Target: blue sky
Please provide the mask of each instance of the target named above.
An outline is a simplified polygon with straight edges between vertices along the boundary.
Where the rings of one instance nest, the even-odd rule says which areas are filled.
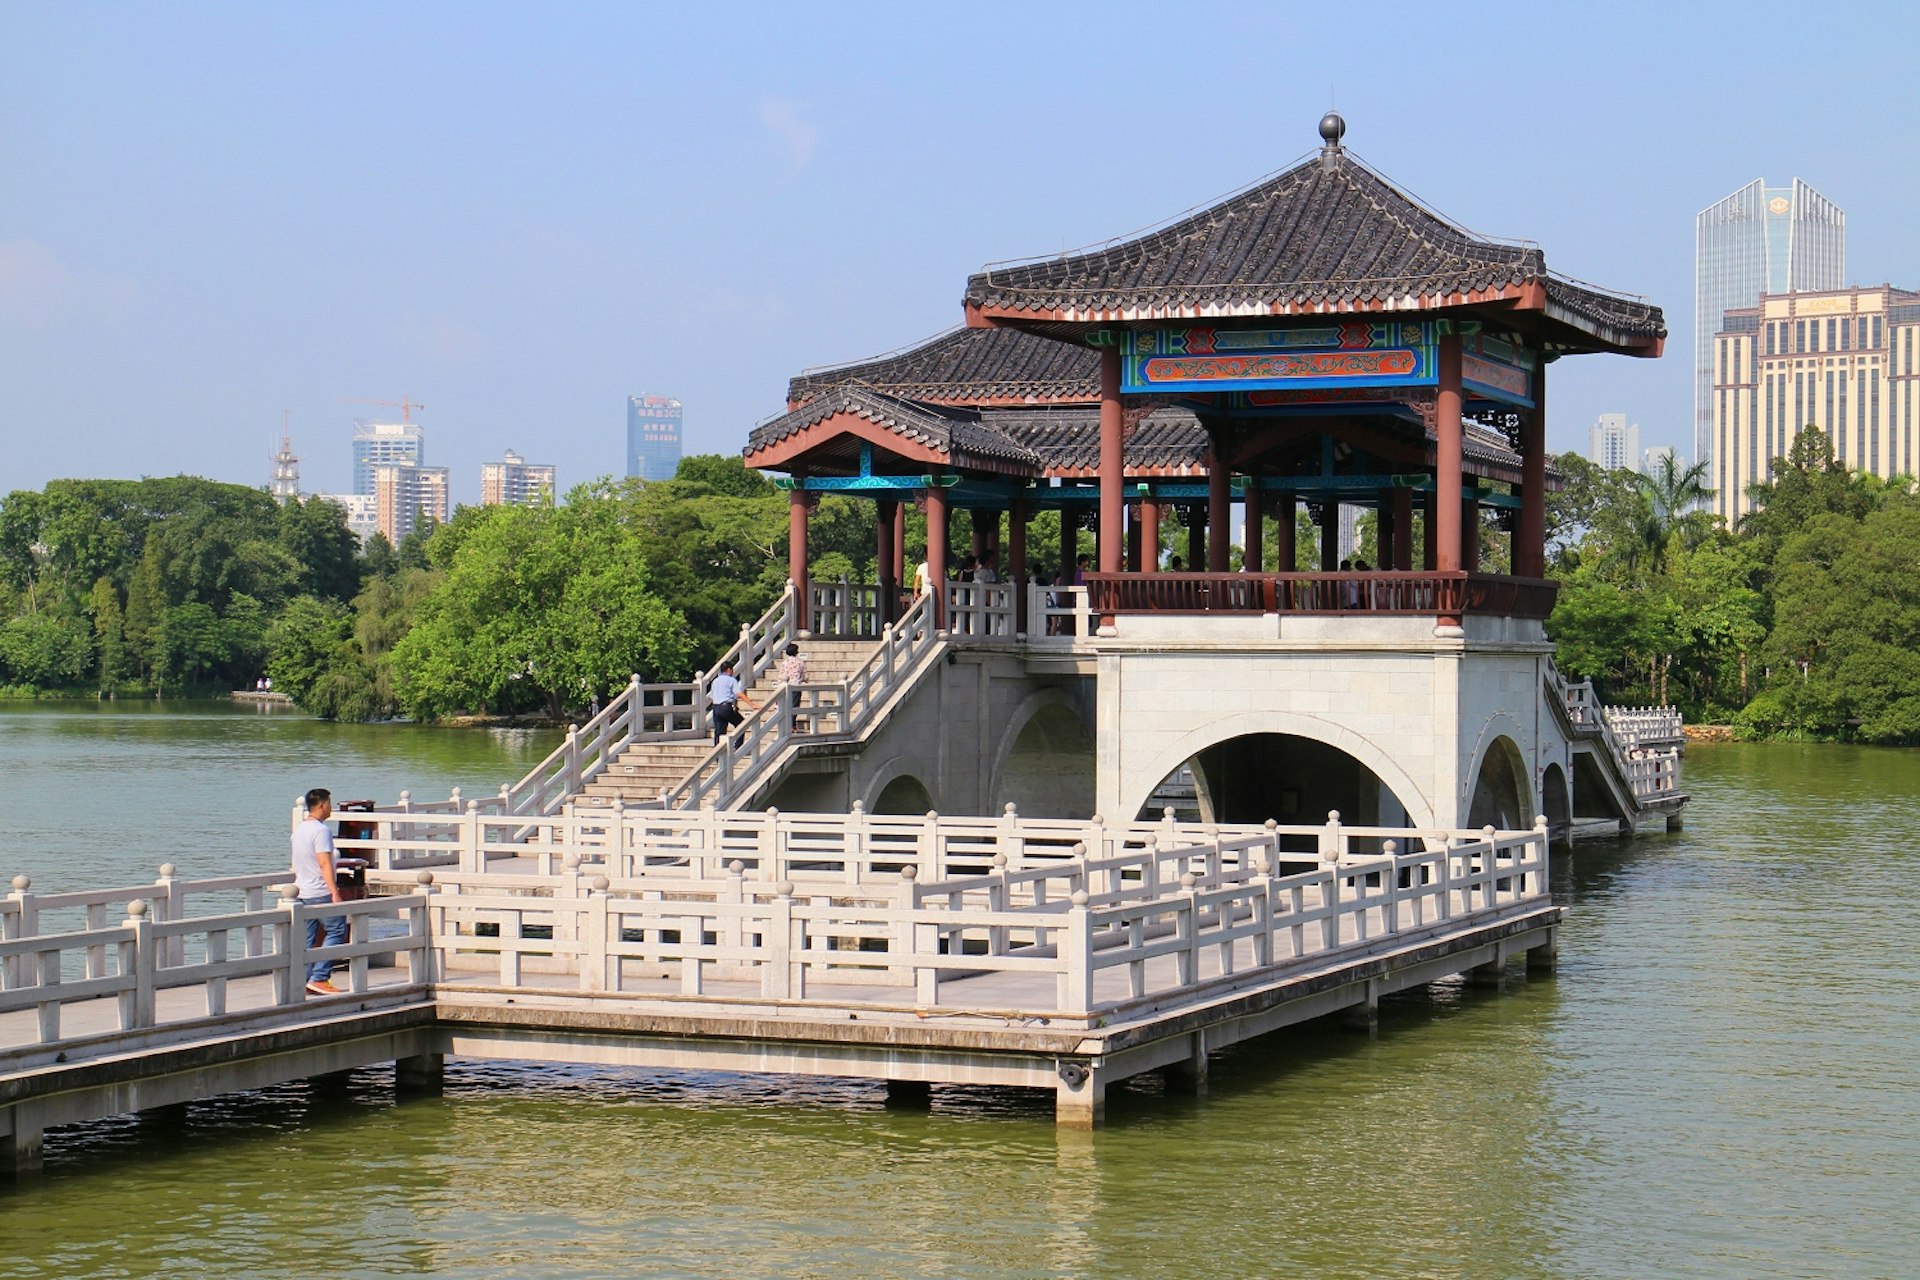
[[[1803,177],[1847,210],[1851,278],[1920,288],[1920,164],[1915,164],[1914,6],[1616,5],[1530,5],[1064,4],[871,5],[102,4],[0,0],[0,493],[62,476],[194,473],[260,484],[286,409],[307,489],[346,488],[352,418],[380,412],[342,397],[423,401],[430,462],[452,466],[455,500],[477,501],[479,464],[508,449],[559,465],[562,485],[623,469],[625,396],[668,393],[685,401],[689,451],[737,451],[753,423],[780,409],[791,373],[905,346],[957,324],[964,276],[987,262],[1073,248],[1147,227],[1287,166],[1317,145],[1316,119],[1335,98],[1357,155],[1438,210],[1480,233],[1537,240],[1554,269],[1663,305],[1671,333],[1661,361],[1580,358],[1555,365],[1548,440],[1579,449],[1595,413],[1623,410],[1642,425],[1642,444],[1686,444],[1691,408],[1692,216],[1751,179]]]

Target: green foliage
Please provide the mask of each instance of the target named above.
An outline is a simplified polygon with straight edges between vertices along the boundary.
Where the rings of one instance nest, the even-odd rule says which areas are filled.
[[[650,680],[685,678],[692,651],[684,620],[653,590],[639,512],[650,491],[674,485],[660,486],[582,486],[559,508],[505,506],[464,510],[428,553],[445,573],[418,603],[413,626],[385,657],[402,707],[415,716],[435,717],[464,712],[511,711],[538,706],[555,717],[608,696],[637,672]]]
[[[13,618],[0,627],[0,682],[49,689],[75,684],[83,678],[92,660],[92,642],[83,620],[43,611]]]

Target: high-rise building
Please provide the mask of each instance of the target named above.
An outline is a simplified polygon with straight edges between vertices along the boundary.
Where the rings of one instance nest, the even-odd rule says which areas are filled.
[[[1768,479],[1770,460],[1787,455],[1803,426],[1818,426],[1827,434],[1837,460],[1851,469],[1883,477],[1916,474],[1916,365],[1920,351],[1920,292],[1878,286],[1763,295],[1754,306],[1727,311],[1714,336],[1715,511],[1731,525],[1753,508],[1746,487]]]
[[[1710,481],[1723,491],[1730,487],[1714,452],[1714,341],[1727,311],[1756,306],[1762,295],[1845,287],[1845,213],[1797,177],[1786,187],[1769,187],[1760,178],[1700,212],[1696,220],[1696,376],[1694,457],[1709,464]]]
[[[503,462],[482,464],[481,491],[481,505],[553,503],[556,492],[556,471],[552,464],[528,464],[515,451],[507,450]]]
[[[330,502],[345,510],[347,527],[362,544],[377,528],[376,500],[373,494],[316,494],[314,499]]]
[[[283,504],[299,497],[299,458],[291,451],[290,434],[283,432],[278,453],[273,456],[273,476],[270,487],[271,494]]]
[[[424,461],[424,437],[422,427],[411,422],[387,423],[361,420],[355,422],[353,440],[353,493],[371,495],[375,493],[375,469],[383,465],[420,466]]]
[[[444,467],[425,467],[402,465],[381,465],[374,468],[374,498],[377,530],[396,546],[411,532],[428,524],[444,523],[448,517],[449,503],[448,469]]]
[[[671,479],[676,472],[682,451],[682,403],[668,396],[629,396],[627,416],[627,476],[652,481]]]
[[[1625,414],[1603,412],[1589,429],[1588,459],[1598,466],[1611,470],[1618,469],[1637,470],[1640,458],[1638,425],[1629,423]]]
[[[1640,472],[1644,475],[1655,476],[1659,474],[1665,461],[1671,458],[1677,471],[1683,473],[1686,469],[1686,459],[1671,446],[1655,446],[1645,449],[1641,456]]]

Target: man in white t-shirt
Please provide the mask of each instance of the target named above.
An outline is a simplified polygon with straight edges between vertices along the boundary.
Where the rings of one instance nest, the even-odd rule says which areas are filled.
[[[300,905],[315,906],[342,902],[334,871],[332,834],[326,823],[332,812],[331,794],[327,789],[316,788],[308,791],[305,798],[307,818],[294,829],[291,839],[293,873]],[[335,946],[344,942],[348,934],[348,921],[344,915],[308,918],[306,947]],[[324,958],[308,965],[306,992],[319,995],[339,994],[343,990],[328,981],[336,962]]]

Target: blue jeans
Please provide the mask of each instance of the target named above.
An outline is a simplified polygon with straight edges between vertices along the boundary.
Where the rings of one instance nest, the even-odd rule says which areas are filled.
[[[307,921],[306,945],[310,949],[322,946],[336,946],[346,941],[348,934],[348,919],[342,916],[311,918]],[[327,980],[337,964],[333,959],[321,959],[310,964],[307,971],[307,982]],[[331,897],[299,898],[300,904],[305,906],[332,905]]]

